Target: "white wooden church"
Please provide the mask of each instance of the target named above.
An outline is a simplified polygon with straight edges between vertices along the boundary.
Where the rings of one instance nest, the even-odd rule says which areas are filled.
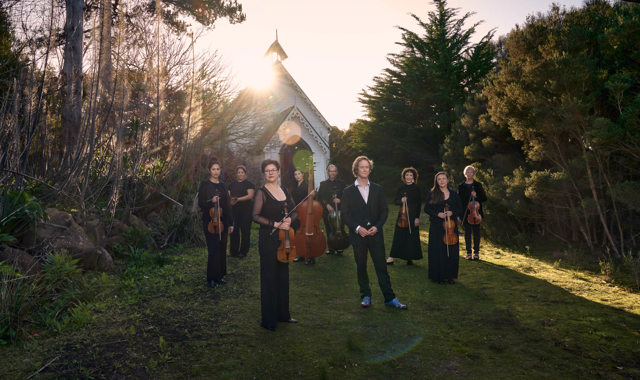
[[[248,88],[242,90],[234,101],[238,116],[230,129],[230,133],[238,133],[246,137],[236,142],[236,146],[229,146],[233,151],[247,154],[243,158],[250,170],[249,177],[260,184],[259,164],[266,158],[275,158],[281,163],[281,180],[283,185],[292,188],[294,183],[293,173],[296,168],[306,173],[311,166],[302,157],[313,155],[315,187],[326,178],[326,166],[330,163],[329,140],[330,125],[287,70],[282,62],[288,57],[279,42],[276,32],[276,39],[264,55],[271,58],[274,75],[273,83],[265,89],[259,90]]]

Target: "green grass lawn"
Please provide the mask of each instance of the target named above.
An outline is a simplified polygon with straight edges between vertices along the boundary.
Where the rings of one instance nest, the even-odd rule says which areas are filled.
[[[205,285],[206,249],[200,248],[171,253],[168,263],[108,277],[98,301],[89,305],[94,322],[54,334],[43,332],[16,345],[1,347],[0,378],[25,378],[38,372],[33,378],[155,378],[277,379],[304,378],[411,379],[444,378],[511,379],[640,378],[640,296],[606,284],[597,275],[562,268],[483,242],[481,262],[461,261],[460,276],[455,285],[439,285],[427,280],[426,253],[426,219],[422,225],[424,259],[409,267],[399,260],[389,270],[395,293],[410,308],[406,311],[385,308],[372,265],[369,269],[373,292],[372,308],[361,309],[351,248],[342,256],[321,256],[315,266],[290,263],[291,312],[298,324],[279,324],[276,333],[260,328],[259,271],[256,236],[248,259],[228,258],[228,284],[212,290]],[[392,217],[385,228],[388,250],[393,230]]]

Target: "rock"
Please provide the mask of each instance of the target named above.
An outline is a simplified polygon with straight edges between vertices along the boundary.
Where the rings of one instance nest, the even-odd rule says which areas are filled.
[[[113,259],[109,253],[103,247],[92,247],[94,248],[76,250],[72,253],[72,257],[79,260],[79,267],[90,270],[95,270],[105,272],[111,272],[115,268]]]
[[[18,268],[22,274],[29,275],[35,274],[41,270],[41,263],[32,256],[26,252],[21,250],[9,247],[4,249],[5,250],[0,251],[0,261],[3,261]]]
[[[130,214],[128,220],[129,224],[133,227],[142,230],[147,230],[148,228],[141,219],[134,215],[135,214]]]
[[[107,228],[108,232],[107,236],[109,237],[122,235],[129,227],[128,225],[121,221],[116,219],[112,221],[111,225]]]
[[[86,233],[95,245],[102,246],[105,239],[106,235],[102,222],[98,219],[94,219],[89,221],[85,223],[84,229]]]

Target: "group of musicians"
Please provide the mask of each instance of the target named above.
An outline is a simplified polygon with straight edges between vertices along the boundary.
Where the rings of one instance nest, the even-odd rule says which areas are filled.
[[[278,322],[296,323],[289,313],[289,285],[288,262],[280,262],[276,256],[280,242],[276,231],[298,230],[300,223],[296,206],[309,195],[308,184],[302,172],[295,170],[296,187],[290,192],[279,184],[281,166],[276,159],[263,160],[261,168],[265,183],[258,190],[247,178],[247,169],[243,165],[236,168],[236,180],[227,187],[220,181],[221,165],[214,159],[209,164],[209,179],[201,182],[198,199],[202,212],[202,222],[208,250],[207,282],[212,288],[225,283],[227,233],[231,234],[230,256],[245,257],[249,250],[250,225],[252,220],[260,225],[259,240],[262,327],[274,331]],[[329,238],[337,226],[328,219],[337,214],[348,228],[348,242],[353,248],[356,264],[361,306],[366,308],[372,305],[372,295],[367,270],[367,256],[371,257],[386,306],[406,310],[406,305],[400,302],[393,291],[387,267],[399,259],[405,260],[409,266],[423,257],[419,229],[422,199],[418,184],[418,171],[412,167],[403,169],[401,175],[402,185],[398,188],[394,202],[400,207],[389,258],[385,259],[383,228],[388,216],[388,206],[382,187],[369,180],[374,162],[365,156],[359,156],[353,161],[352,170],[355,180],[348,186],[338,178],[338,169],[334,164],[327,167],[327,180],[321,182],[316,196],[321,205],[325,231]],[[424,209],[430,220],[428,248],[428,278],[435,282],[453,284],[458,275],[459,263],[458,224],[464,224],[467,260],[479,260],[480,243],[479,222],[483,216],[482,203],[487,200],[482,184],[474,179],[475,167],[467,166],[464,170],[465,180],[458,187],[458,192],[449,189],[449,175],[445,172],[436,173],[433,186],[427,193]],[[344,247],[328,247],[324,254],[342,254]],[[315,258],[301,256],[292,261],[314,264]],[[222,225],[219,231],[210,227],[217,222]],[[463,207],[462,201],[469,202],[469,207]]]

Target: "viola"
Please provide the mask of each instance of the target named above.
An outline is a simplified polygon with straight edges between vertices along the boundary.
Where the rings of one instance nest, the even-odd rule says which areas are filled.
[[[443,236],[443,242],[447,247],[447,251],[449,245],[454,245],[458,243],[458,237],[455,231],[455,221],[448,216],[447,213],[449,210],[448,204],[445,204],[444,208],[445,218],[443,225],[445,232]]]
[[[337,204],[334,203],[334,211],[330,213],[329,220],[332,226],[332,232],[328,236],[327,243],[329,248],[336,251],[341,251],[345,249],[350,245],[349,238],[347,234],[344,229],[344,224],[341,218],[340,212]]]
[[[480,203],[476,201],[476,199],[472,194],[470,202],[468,203],[468,207],[469,213],[467,217],[467,220],[468,224],[474,225],[476,224],[480,224],[482,220],[482,217],[479,212],[480,204]],[[472,187],[472,191],[475,191],[473,185]]]
[[[403,228],[409,228],[410,230],[410,224],[408,214],[408,209],[406,200],[404,200],[401,208],[399,211],[397,219],[397,226]],[[403,197],[406,197],[406,193],[405,193]]]
[[[301,233],[297,233],[295,237],[295,243],[297,250],[298,256],[308,258],[313,258],[321,256],[326,250],[327,244],[325,236],[323,232],[319,227],[319,223],[322,217],[323,207],[317,200],[314,200],[314,165],[311,165],[308,182],[308,198],[299,205],[298,218],[300,222],[300,229]]]
[[[221,219],[223,210],[220,206],[219,202],[220,198],[218,193],[216,190],[216,196],[218,196],[218,200],[214,204],[214,206],[209,209],[210,221],[207,227],[209,232],[213,234],[218,234],[221,239],[221,234],[224,228],[224,225]]]
[[[277,250],[277,260],[281,262],[286,263],[292,262],[295,258],[297,254],[295,245],[292,244],[295,238],[295,233],[293,229],[289,228],[288,230],[279,229],[279,237],[280,245]],[[284,214],[287,215],[288,213],[287,206],[285,203],[284,208]]]

